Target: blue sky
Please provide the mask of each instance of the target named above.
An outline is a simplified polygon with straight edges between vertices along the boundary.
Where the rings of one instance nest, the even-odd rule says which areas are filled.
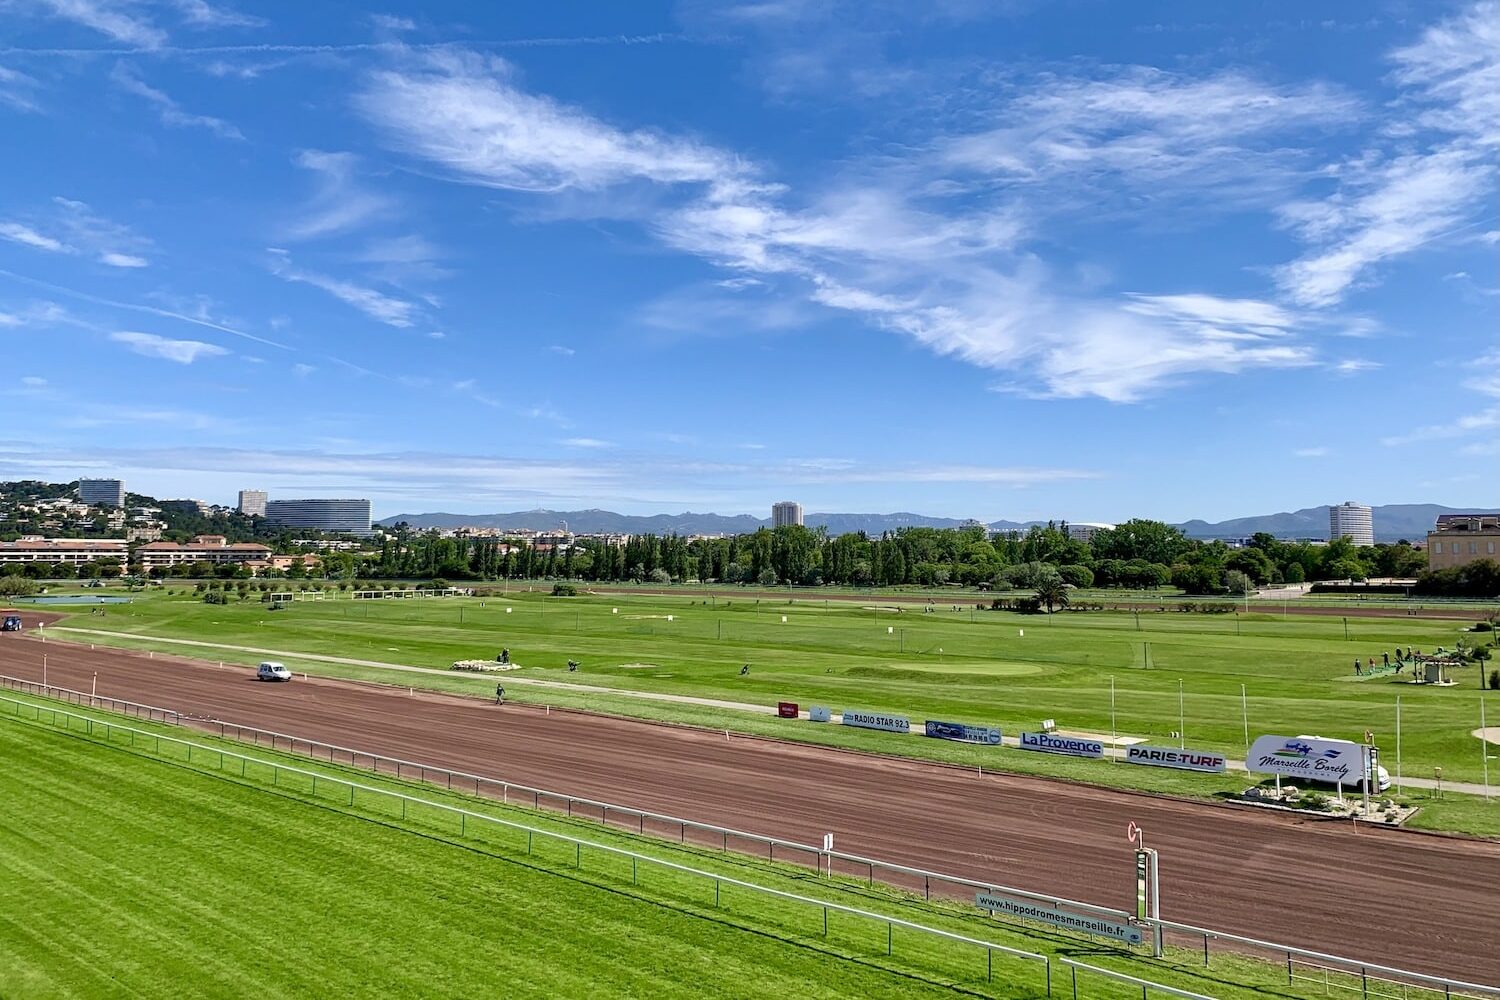
[[[419,6],[148,0],[0,0],[0,331],[10,360],[0,378],[0,478],[121,475],[140,492],[228,501],[239,487],[285,496],[370,495],[378,513],[596,506],[641,513],[690,509],[764,514],[772,500],[795,497],[810,509],[1010,518],[1228,517],[1344,500],[1494,505],[1500,453],[1500,198],[1500,4],[1423,2],[1279,3],[803,2]]]

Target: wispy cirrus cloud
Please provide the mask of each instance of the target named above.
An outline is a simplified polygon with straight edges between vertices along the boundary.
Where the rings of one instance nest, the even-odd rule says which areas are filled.
[[[111,78],[115,85],[126,92],[142,98],[155,107],[163,124],[180,128],[203,128],[222,138],[233,140],[243,140],[244,136],[236,126],[222,119],[213,116],[188,112],[174,99],[162,91],[147,84],[134,69],[119,62],[111,73]]]
[[[297,210],[295,219],[284,227],[283,235],[290,240],[310,240],[335,235],[359,228],[373,221],[390,215],[396,206],[391,199],[365,190],[356,179],[358,158],[352,153],[304,150],[295,157],[297,164],[317,176],[317,189],[311,200]]]
[[[308,270],[295,266],[285,251],[273,251],[271,255],[271,272],[286,281],[305,284],[324,291],[376,320],[391,326],[404,329],[412,327],[420,313],[418,306],[412,302],[392,296],[355,282]]]
[[[104,35],[119,43],[149,49],[159,48],[168,40],[167,33],[161,29],[133,3],[113,0],[40,0],[37,8],[58,18],[72,22]]]
[[[217,345],[195,340],[173,339],[154,334],[134,331],[118,331],[109,335],[111,340],[124,344],[136,353],[149,357],[154,357],[186,365],[191,364],[201,358],[226,355],[230,351]]]
[[[1309,252],[1279,269],[1276,277],[1286,293],[1301,304],[1324,307],[1341,301],[1353,289],[1375,279],[1379,265],[1492,220],[1496,175],[1493,156],[1500,143],[1500,3],[1485,0],[1426,30],[1417,42],[1392,52],[1393,81],[1404,90],[1397,117],[1387,128],[1387,141],[1330,170],[1339,188],[1325,200],[1295,200],[1281,209],[1282,220],[1309,245]]]
[[[511,67],[497,60],[446,51],[372,74],[356,104],[396,148],[436,164],[458,181],[531,193],[591,192],[630,185],[650,185],[657,206],[644,223],[663,243],[726,267],[739,278],[791,280],[803,301],[850,314],[916,340],[940,354],[1006,373],[1026,393],[1132,402],[1190,375],[1310,364],[1312,349],[1292,342],[1298,326],[1272,304],[1201,296],[1103,298],[1063,294],[1044,264],[1022,249],[1025,216],[1002,197],[954,211],[935,207],[906,174],[865,176],[807,198],[766,177],[765,167],[696,139],[606,123],[582,109],[522,90]],[[1267,129],[1278,116],[1318,117],[1300,109],[1309,94],[1281,93],[1266,107],[1225,93],[1188,91],[1153,105],[1138,94],[1132,99],[1177,131],[1176,141],[1185,147],[1206,141],[1189,108],[1217,95],[1216,114],[1226,120],[1253,112]],[[1124,104],[1096,96],[1091,114],[1101,121]]]
[[[140,252],[150,247],[150,241],[137,235],[127,227],[113,222],[97,214],[85,202],[55,196],[50,211],[36,212],[26,222],[0,219],[0,238],[41,251],[60,254],[91,254],[100,263],[113,267],[136,268],[148,266],[149,262]]]
[[[14,69],[0,65],[0,104],[19,111],[32,112],[41,110],[34,96],[39,84],[33,77]]]

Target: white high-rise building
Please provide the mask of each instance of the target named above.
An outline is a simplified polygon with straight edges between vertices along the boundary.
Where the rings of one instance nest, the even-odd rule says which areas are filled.
[[[239,490],[237,508],[240,513],[249,516],[265,516],[268,499],[268,495],[265,491],[251,490]]]
[[[784,501],[773,504],[772,509],[772,515],[773,527],[778,528],[788,526],[800,526],[804,525],[803,508],[798,502]]]
[[[123,481],[114,479],[79,479],[78,484],[78,494],[81,502],[92,505],[116,507],[125,507],[125,486]]]
[[[1341,504],[1330,507],[1330,541],[1346,536],[1357,546],[1370,546],[1374,544],[1372,507],[1351,501],[1347,501]]]

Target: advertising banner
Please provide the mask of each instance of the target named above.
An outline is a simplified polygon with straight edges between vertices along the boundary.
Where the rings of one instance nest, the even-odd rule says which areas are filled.
[[[1142,929],[1133,925],[1115,922],[1104,918],[1071,912],[1045,904],[1013,899],[982,892],[975,895],[976,905],[982,909],[1011,916],[1040,921],[1062,928],[1107,938],[1131,944],[1140,944],[1143,940]]]
[[[1272,774],[1323,782],[1354,785],[1359,783],[1363,771],[1361,745],[1349,741],[1265,735],[1254,740],[1247,758],[1247,768],[1250,772]]]
[[[925,733],[927,737],[979,744],[997,745],[1001,744],[1002,738],[1001,731],[997,728],[978,726],[956,723],[928,720],[925,724]]]
[[[1226,768],[1226,759],[1222,754],[1186,749],[1132,745],[1126,749],[1126,760],[1131,763],[1221,774]]]
[[[809,709],[809,721],[826,723],[831,721],[831,709],[825,706],[811,706]]]
[[[778,702],[777,709],[778,717],[785,719],[796,719],[799,715],[799,708],[797,703],[783,702]]]
[[[903,716],[849,710],[845,710],[841,715],[842,725],[900,733],[909,733],[910,728],[909,720]]]
[[[1069,737],[1046,733],[1021,732],[1020,737],[1020,747],[1026,749],[1089,758],[1102,758],[1104,754],[1103,744],[1097,740]]]

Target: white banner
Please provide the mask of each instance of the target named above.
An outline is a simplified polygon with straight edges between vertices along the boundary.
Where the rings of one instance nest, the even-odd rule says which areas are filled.
[[[982,892],[976,894],[976,904],[979,908],[1012,916],[1041,921],[1059,927],[1133,944],[1140,944],[1143,940],[1143,933],[1140,927],[1108,920],[1104,918],[1075,913],[1042,903],[1028,902]]]
[[[1222,754],[1184,749],[1132,745],[1126,749],[1126,760],[1131,763],[1222,774],[1226,768],[1226,759]]]
[[[1247,758],[1247,768],[1250,772],[1273,774],[1323,782],[1352,785],[1361,782],[1362,756],[1360,745],[1350,741],[1264,735],[1254,740]]]
[[[1020,748],[1026,749],[1089,758],[1102,758],[1104,754],[1103,744],[1097,740],[1069,737],[1046,733],[1021,732],[1020,737]]]
[[[841,720],[843,725],[900,733],[910,733],[910,724],[907,717],[877,713],[846,710],[842,713]]]
[[[826,723],[831,721],[831,709],[825,706],[811,706],[808,711],[808,715],[809,721]]]

